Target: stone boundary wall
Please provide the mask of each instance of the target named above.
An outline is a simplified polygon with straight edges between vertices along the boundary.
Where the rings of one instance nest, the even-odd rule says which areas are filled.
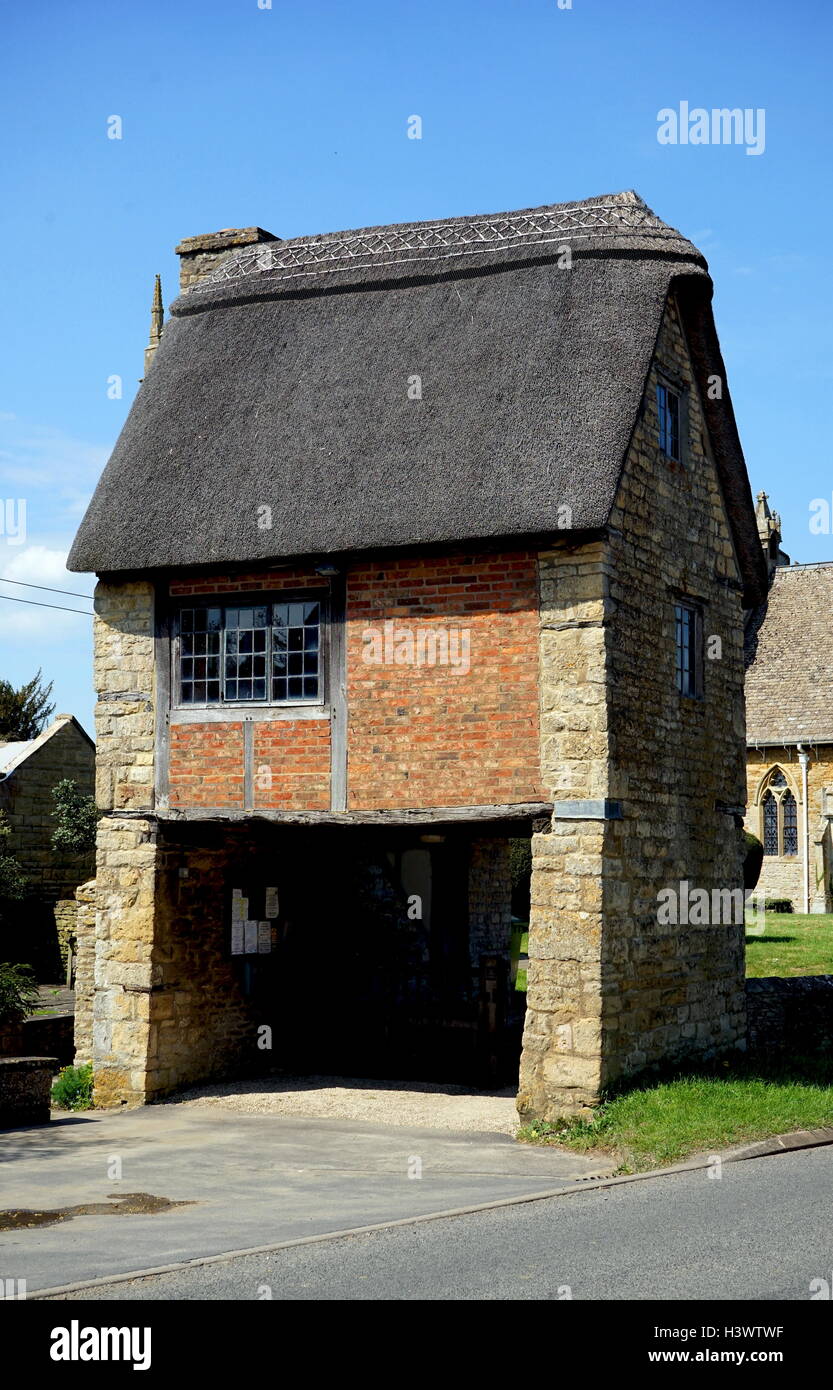
[[[750,1055],[790,1054],[796,1057],[812,1056],[830,1049],[833,1044],[833,976],[810,976],[791,978],[772,977],[746,980],[747,1014],[747,1045]]]
[[[20,1023],[4,1025],[0,1030],[0,1057],[53,1057],[62,1066],[71,1064],[73,1060],[73,1015],[66,1014],[26,1019]]]
[[[93,1048],[93,1010],[96,924],[96,879],[91,879],[76,890],[77,911],[76,921],[75,1028],[75,1065],[82,1065],[92,1062]]]
[[[63,968],[66,971],[69,956],[73,950],[76,937],[77,915],[77,903],[75,898],[64,898],[54,902],[54,913],[59,951]]]

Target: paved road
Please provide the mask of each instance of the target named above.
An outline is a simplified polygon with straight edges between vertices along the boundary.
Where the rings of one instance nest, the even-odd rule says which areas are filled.
[[[724,1165],[722,1179],[708,1179],[704,1170],[682,1173],[359,1236],[349,1236],[261,1256],[251,1256],[94,1290],[87,1296],[98,1299],[256,1299],[270,1296],[283,1300],[555,1300],[569,1287],[574,1299],[809,1300],[812,1279],[833,1277],[833,1147]]]
[[[137,1193],[189,1204],[153,1214],[77,1215],[54,1226],[0,1231],[0,1278],[25,1278],[30,1291],[187,1259],[559,1187],[599,1169],[598,1159],[516,1144],[510,1137],[388,1127],[359,1122],[234,1113],[217,1107],[166,1105],[130,1112],[68,1116],[47,1126],[0,1135],[0,1214],[18,1208],[49,1210]]]

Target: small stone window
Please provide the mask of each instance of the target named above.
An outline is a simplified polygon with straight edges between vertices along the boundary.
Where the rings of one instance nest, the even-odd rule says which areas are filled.
[[[680,394],[664,383],[660,382],[657,385],[657,404],[659,427],[659,444],[662,451],[666,456],[678,462],[682,462],[681,441],[681,427],[682,411]]]
[[[696,604],[687,602],[678,602],[675,606],[675,671],[677,688],[681,695],[698,699],[702,694],[702,622],[700,610]]]
[[[321,605],[317,600],[293,600],[183,608],[179,614],[179,688],[181,705],[214,705],[248,703],[272,704],[318,702],[322,699],[321,658]]]
[[[798,852],[798,821],[796,800],[788,785],[784,773],[776,768],[768,778],[767,787],[761,800],[761,835],[765,856],[796,856]]]

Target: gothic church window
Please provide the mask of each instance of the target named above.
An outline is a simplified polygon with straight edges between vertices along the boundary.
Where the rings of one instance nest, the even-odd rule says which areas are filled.
[[[781,769],[776,768],[769,777],[766,790],[761,800],[761,835],[765,856],[794,856],[798,854],[798,820],[796,800]]]

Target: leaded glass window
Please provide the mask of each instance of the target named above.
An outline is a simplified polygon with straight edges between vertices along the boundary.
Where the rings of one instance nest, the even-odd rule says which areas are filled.
[[[201,609],[184,609],[180,615],[180,629],[181,699],[183,703],[207,703],[220,701],[220,671],[222,632],[222,608]]]
[[[779,850],[778,835],[778,805],[775,798],[768,790],[763,799],[763,843],[765,855],[777,855]]]
[[[762,837],[765,855],[778,856],[797,856],[799,851],[798,814],[796,798],[789,786],[785,775],[781,768],[774,768],[766,783],[766,789],[761,800]]]
[[[288,703],[298,701],[320,701],[322,694],[321,650],[321,603],[312,600],[292,599],[283,601],[242,603],[179,610],[180,655],[179,687],[181,704]]]
[[[678,603],[675,607],[675,671],[677,688],[683,696],[697,697],[700,682],[697,610],[692,604]]]
[[[681,461],[680,438],[680,396],[663,383],[657,383],[657,405],[659,421],[659,445],[664,454],[677,461]]]
[[[273,605],[272,650],[272,699],[276,701],[306,698],[317,698],[319,678],[320,608],[318,603],[292,602]]]
[[[783,855],[798,855],[797,807],[795,799],[791,792],[787,791],[781,801],[781,806],[783,821]]]

